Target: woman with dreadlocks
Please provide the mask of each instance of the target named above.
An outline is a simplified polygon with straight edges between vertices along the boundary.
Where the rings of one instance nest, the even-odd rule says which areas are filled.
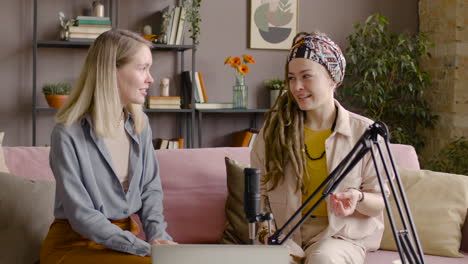
[[[287,92],[277,99],[276,103],[267,114],[265,124],[251,151],[252,166],[262,169],[262,199],[265,208],[273,213],[278,228],[284,225],[287,220],[316,189],[349,152],[372,122],[370,119],[360,116],[345,109],[334,98],[334,91],[342,83],[345,71],[345,59],[339,47],[328,37],[320,33],[299,33],[294,40],[287,59],[285,70],[287,81]],[[317,207],[291,238],[305,251],[305,263],[364,263],[366,251],[375,250],[379,247],[384,228],[383,217],[384,204],[371,156],[367,154],[343,180],[331,195]],[[301,213],[305,214],[321,196],[321,191]],[[259,239],[264,243],[267,230],[259,231]],[[289,227],[297,223],[300,217],[296,217]]]

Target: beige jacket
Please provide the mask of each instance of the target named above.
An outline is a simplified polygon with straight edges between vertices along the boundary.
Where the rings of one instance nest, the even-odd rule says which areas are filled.
[[[365,246],[369,251],[378,249],[384,231],[383,212],[377,217],[364,216],[356,211],[353,215],[345,217],[337,216],[330,212],[330,208],[328,207],[329,226],[317,236],[316,240],[326,237],[338,237],[356,242]],[[364,132],[373,122],[369,119],[348,111],[335,101],[338,110],[338,114],[335,129],[326,141],[327,165],[329,174],[336,167],[351,150]],[[302,198],[300,190],[296,191],[296,178],[292,167],[289,163],[285,169],[285,180],[277,186],[277,188],[267,193],[265,192],[270,186],[270,182],[262,187],[262,197],[269,203],[278,228],[282,227],[289,217],[300,207]],[[367,153],[364,157],[342,181],[335,191],[343,191],[351,187],[360,189],[366,192],[381,193],[375,169],[370,153]],[[265,171],[264,158],[264,142],[262,129],[251,151],[251,161],[252,167],[260,168],[263,176]],[[302,245],[300,227],[291,237],[298,245]],[[300,219],[300,214],[285,231],[284,236]],[[386,192],[388,197],[388,188],[386,187]]]

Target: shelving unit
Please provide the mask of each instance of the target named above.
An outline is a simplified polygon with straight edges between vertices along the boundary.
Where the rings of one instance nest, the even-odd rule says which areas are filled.
[[[187,148],[199,147],[203,147],[202,137],[203,133],[203,116],[209,114],[217,113],[218,114],[246,114],[250,115],[250,127],[254,128],[258,127],[257,120],[258,115],[265,113],[269,109],[144,109],[149,116],[156,113],[160,113],[175,114],[175,124],[177,124],[178,135],[173,136],[185,138]],[[57,109],[38,105],[37,72],[38,49],[56,48],[63,49],[88,49],[94,40],[84,41],[38,40],[37,36],[38,4],[38,0],[34,0],[33,5],[33,49],[32,94],[32,145],[36,147],[37,141],[37,126],[38,122],[37,118],[40,113],[48,113],[56,111]],[[180,72],[185,71],[185,53],[191,50],[191,60],[192,80],[194,80],[194,74],[196,71],[196,57],[197,45],[177,45],[153,44],[152,51],[157,52],[176,52],[180,53]],[[113,28],[118,28],[119,0],[107,0],[107,6],[108,14],[111,19]],[[192,81],[192,92],[190,100],[192,105],[194,105],[194,97],[195,85]],[[195,142],[195,132],[196,120],[198,127],[197,131],[198,142]],[[180,5],[183,1],[178,0]]]
[[[269,109],[197,109],[196,112],[197,112],[198,130],[198,146],[199,148],[203,147],[202,137],[203,123],[203,115],[212,113],[221,114],[247,114],[251,116],[250,121],[249,127],[252,128],[258,128],[258,115],[266,113]]]
[[[36,147],[37,125],[37,118],[38,112],[45,111],[49,112],[58,110],[53,108],[38,106],[37,99],[37,64],[38,48],[64,48],[79,49],[81,48],[88,49],[93,42],[93,40],[85,41],[71,41],[49,40],[37,40],[37,18],[38,0],[34,0],[33,7],[33,71],[32,86],[32,145]],[[186,140],[187,147],[194,147],[194,131],[195,109],[145,109],[145,112],[149,114],[154,113],[176,113],[179,133],[178,137],[184,137]],[[192,64],[191,66],[192,72],[195,72],[196,46],[194,45],[175,45],[153,44],[152,51],[173,51],[181,53],[181,64],[180,72],[185,71],[184,58],[185,51],[192,50]],[[119,0],[109,0],[108,3],[109,16],[111,19],[113,28],[118,28],[118,20]],[[190,102],[194,102],[193,94]],[[191,91],[195,91],[193,87]]]

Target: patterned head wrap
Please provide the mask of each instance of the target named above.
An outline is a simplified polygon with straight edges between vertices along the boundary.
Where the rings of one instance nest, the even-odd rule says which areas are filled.
[[[345,73],[346,62],[342,52],[338,45],[332,41],[329,37],[323,35],[313,34],[308,34],[304,33],[304,35],[300,35],[296,37],[293,45],[289,51],[288,59],[288,63],[295,58],[306,58],[318,63],[325,67],[338,86],[340,86],[343,80]]]

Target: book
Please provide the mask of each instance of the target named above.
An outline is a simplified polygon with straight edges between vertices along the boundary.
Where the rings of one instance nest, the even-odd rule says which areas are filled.
[[[148,104],[148,108],[151,109],[181,109],[181,107],[180,105],[172,104]]]
[[[111,21],[109,20],[77,20],[77,25],[111,25]]]
[[[202,90],[199,76],[198,72],[195,72],[194,76],[195,80],[195,85],[197,97],[199,98],[198,102],[201,103],[205,103]]]
[[[219,103],[196,103],[195,106],[196,109],[232,109],[234,106],[234,104],[230,102],[223,102]]]
[[[252,135],[249,142],[248,147],[252,147],[256,138],[258,135],[260,131],[257,129],[253,128],[249,128],[246,130],[252,133]]]
[[[78,16],[77,15],[76,20],[90,20],[105,21],[109,21],[110,19],[110,17],[106,17],[92,16]]]
[[[161,25],[160,34],[163,34],[164,32],[166,39],[167,45],[170,37],[170,32],[172,27],[174,12],[174,7],[173,5],[169,5],[162,10],[162,14],[163,20]]]
[[[252,136],[252,132],[244,130],[245,131],[239,131],[234,133],[231,145],[231,147],[248,147],[249,145],[250,140]]]
[[[102,27],[89,27],[89,25],[81,25],[79,26],[73,26],[69,27],[69,32],[72,33],[90,33],[101,34],[111,29],[111,27],[106,25]]]
[[[69,35],[69,38],[72,39],[76,38],[87,39],[95,39],[101,34],[93,33],[75,33],[71,32]]]
[[[179,149],[183,149],[184,147],[184,139],[182,138],[174,138],[170,140],[172,141],[176,141],[179,143],[177,144]]]
[[[160,138],[156,138],[152,140],[153,148],[156,149],[183,149],[184,147],[184,139],[182,138],[176,138],[168,139]]]
[[[90,44],[94,42],[94,39],[90,39],[78,38],[70,38],[66,41],[74,42],[89,43],[90,43]]]
[[[181,9],[182,8],[178,6],[174,8],[174,12],[173,21],[171,29],[170,36],[168,39],[168,43],[166,44],[172,45],[176,44],[175,42],[176,40],[177,30],[180,17]]]
[[[159,97],[151,96],[153,97],[148,97],[147,102],[153,104],[171,104],[180,105],[181,103],[181,99],[179,96],[169,97]]]
[[[180,8],[180,14],[175,41],[176,46],[177,45],[181,45],[182,43],[184,32],[184,28],[186,17],[186,10],[182,5]]]
[[[206,103],[208,102],[207,95],[207,94],[204,81],[203,76],[204,75],[200,72],[198,72],[199,80],[201,88],[203,99],[205,104]]]
[[[201,102],[196,91],[197,91],[196,87],[193,87],[192,82],[192,71],[184,71],[183,73],[182,71],[183,95],[183,99],[182,101],[185,108],[191,107],[190,106],[192,97],[192,93],[193,93],[194,101],[197,103]]]

